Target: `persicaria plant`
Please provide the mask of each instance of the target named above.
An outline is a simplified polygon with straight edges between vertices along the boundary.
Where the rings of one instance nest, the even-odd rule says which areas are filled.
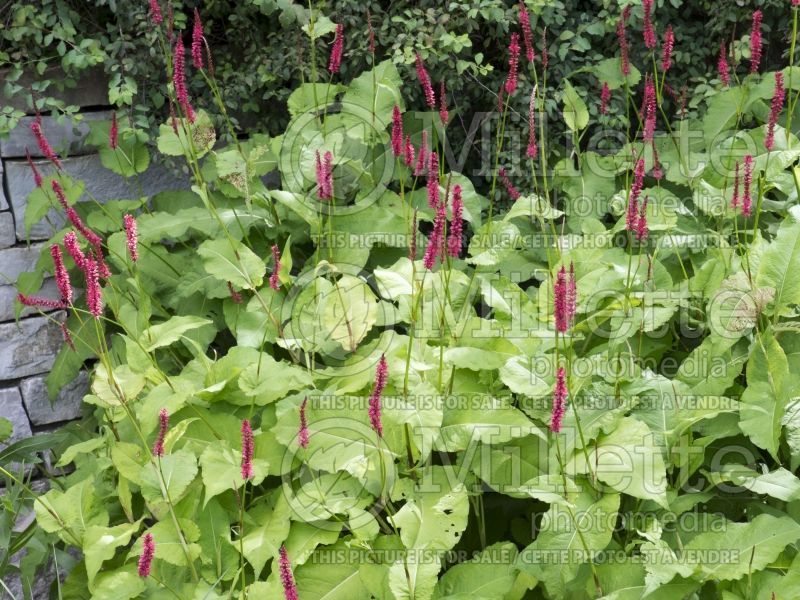
[[[340,77],[354,36],[375,36],[369,22],[360,30],[323,18],[315,6],[300,10],[312,76],[288,97],[291,122],[283,135],[236,137],[213,66],[213,48],[198,10],[182,32],[164,2],[149,0],[151,25],[158,30],[165,68],[163,88],[170,114],[154,141],[161,154],[184,159],[190,180],[185,191],[99,203],[82,192],[34,120],[31,129],[49,167],[31,165],[37,185],[28,204],[32,220],[55,208],[66,217],[32,275],[21,284],[19,304],[66,313],[63,347],[47,385],[54,394],[88,363],[92,370],[86,436],[58,458],[69,472],[35,502],[37,524],[56,543],[83,553],[62,584],[62,598],[479,599],[796,598],[800,573],[798,506],[800,498],[800,312],[800,171],[800,144],[793,126],[800,86],[795,59],[798,3],[783,3],[792,32],[762,32],[762,11],[719,44],[718,75],[704,99],[688,99],[672,67],[682,42],[659,16],[659,2],[626,3],[615,18],[618,53],[593,65],[597,97],[582,98],[569,81],[549,78],[548,33],[537,25],[537,3],[519,3],[518,22],[510,23],[505,69],[482,180],[458,171],[448,136],[466,110],[427,65],[422,39],[405,72],[371,54],[372,69],[347,82]],[[90,137],[106,167],[136,183],[152,160],[145,135],[121,113],[109,123],[94,123]],[[211,113],[225,120],[236,142],[218,144]],[[188,81],[209,87],[216,104],[193,102]],[[59,297],[44,298],[38,289],[45,272],[55,275]],[[403,92],[412,84],[423,89],[424,106],[406,106]],[[766,51],[787,56],[788,67],[766,73]],[[623,128],[607,132],[610,110],[623,114]],[[686,117],[686,102],[703,107],[701,119]],[[548,123],[546,106],[560,107],[559,123]],[[279,185],[264,183],[277,170]]]

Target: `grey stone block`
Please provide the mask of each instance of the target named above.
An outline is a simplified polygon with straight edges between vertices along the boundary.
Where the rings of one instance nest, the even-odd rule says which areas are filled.
[[[0,249],[12,246],[16,241],[15,229],[13,215],[7,211],[5,212],[0,212]],[[2,263],[0,263],[0,270],[2,267]]]
[[[44,375],[26,379],[20,382],[20,389],[25,407],[31,423],[35,426],[46,425],[79,418],[81,414],[82,401],[88,390],[88,375],[82,371],[75,380],[62,388],[52,405],[49,399]]]
[[[62,101],[67,105],[74,105],[82,107],[108,106],[108,79],[102,67],[94,67],[89,69],[79,77],[67,76],[59,65],[47,68],[43,76],[29,71],[23,74],[16,83],[25,90],[29,90],[32,84],[48,78],[53,82],[47,89],[46,94]],[[30,96],[27,91],[11,98],[2,95],[3,104],[25,112],[33,114],[28,104]],[[5,80],[5,71],[0,71],[0,81]],[[65,89],[58,89],[62,84]]]
[[[10,421],[13,427],[13,432],[11,438],[4,444],[0,444],[0,448],[4,446],[24,438],[30,437],[32,433],[27,414],[24,409],[20,393],[18,387],[0,388],[0,415]]]
[[[67,156],[93,153],[94,149],[85,143],[85,139],[89,132],[89,121],[110,120],[112,116],[112,111],[102,111],[82,114],[82,121],[76,124],[72,119],[65,117],[55,118],[42,115],[42,129],[49,143],[59,156]],[[37,142],[30,127],[36,117],[23,117],[18,124],[10,133],[7,139],[0,139],[0,155],[4,158],[26,158],[26,148],[34,158],[43,157]]]
[[[0,250],[0,281],[4,284],[14,284],[20,274],[32,270],[36,263],[44,245],[45,244],[32,244],[29,246],[22,246]]]
[[[92,197],[101,202],[122,199],[130,199],[139,197],[138,187],[133,180],[128,181],[103,167],[97,154],[63,159],[64,170],[74,179],[83,181],[86,187],[83,201]],[[9,192],[11,205],[14,212],[17,238],[21,240],[25,239],[24,216],[28,196],[35,186],[33,176],[26,161],[14,161],[10,160],[5,163],[7,185]],[[184,189],[188,188],[188,180],[177,178],[161,164],[158,156],[152,158],[150,168],[139,176],[143,195],[150,196],[162,191]],[[31,228],[30,240],[49,239],[54,232],[53,228],[44,220]],[[63,211],[51,210],[48,215],[55,226],[60,228],[64,221]],[[40,163],[42,175],[51,173],[50,164]]]
[[[52,368],[55,358],[63,343],[62,333],[59,323],[63,321],[66,315],[62,310],[49,317],[33,317],[21,320],[17,323],[0,324],[0,380],[15,379],[45,373]]]
[[[0,285],[0,322],[14,320],[16,316],[15,311],[15,302],[18,291],[16,285]],[[55,299],[59,298],[59,293],[53,277],[45,279],[41,288],[35,295],[47,298]],[[38,309],[31,307],[24,307],[20,316],[25,317],[39,312]]]
[[[4,174],[3,163],[0,159],[0,210],[8,210],[9,206],[8,201],[7,201],[2,183],[4,180]]]

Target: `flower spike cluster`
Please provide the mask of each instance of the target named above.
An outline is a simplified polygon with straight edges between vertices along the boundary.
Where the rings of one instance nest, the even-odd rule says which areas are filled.
[[[553,394],[553,403],[550,424],[550,430],[554,433],[560,433],[564,416],[566,411],[566,406],[568,395],[568,391],[566,383],[566,376],[564,367],[560,367],[557,373]]]
[[[786,91],[784,87],[783,73],[779,71],[774,74],[775,82],[775,88],[771,103],[771,109],[768,124],[767,134],[765,140],[765,146],[768,151],[772,151],[774,147],[774,138],[775,128],[779,116],[783,108],[785,99]]]
[[[382,355],[376,369],[374,387],[369,399],[369,418],[372,429],[377,433],[379,437],[383,437],[383,432],[381,416],[381,398],[388,379],[388,366],[384,355]]]
[[[241,474],[245,481],[253,479],[254,475],[253,466],[254,443],[253,434],[249,419],[243,419],[241,427],[242,449]]]

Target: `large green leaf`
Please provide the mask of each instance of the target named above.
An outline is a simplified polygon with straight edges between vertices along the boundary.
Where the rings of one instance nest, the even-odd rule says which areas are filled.
[[[245,245],[241,243],[226,239],[218,239],[204,241],[199,247],[197,251],[204,261],[204,267],[207,272],[223,282],[230,282],[235,288],[256,289],[262,285],[266,269],[264,261]]]

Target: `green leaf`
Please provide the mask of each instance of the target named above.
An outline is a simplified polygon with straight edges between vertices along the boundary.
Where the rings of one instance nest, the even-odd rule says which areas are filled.
[[[241,540],[244,556],[253,568],[256,574],[259,575],[267,561],[278,556],[280,547],[289,535],[291,510],[282,490],[277,489],[264,501],[247,511],[245,518],[245,537]],[[239,541],[233,541],[234,547],[239,548]]]
[[[34,507],[38,524],[45,531],[49,533],[57,533],[61,539],[70,544],[79,545],[82,538],[87,528],[93,525],[103,526],[107,525],[109,516],[102,503],[96,496],[94,478],[92,476],[75,484],[63,491],[52,489],[34,501]]]
[[[438,582],[434,595],[434,599],[457,598],[463,594],[465,598],[505,598],[514,585],[517,575],[514,563],[518,554],[516,546],[509,542],[501,542],[487,547],[482,553],[471,561],[458,564],[449,569]]]
[[[138,598],[145,590],[145,580],[132,571],[113,571],[109,573],[102,574],[98,577],[96,586],[91,597],[94,600],[128,600],[134,598]]]
[[[165,492],[173,504],[182,498],[188,487],[197,474],[198,468],[195,456],[186,450],[180,450],[175,453],[163,456],[156,462],[150,462],[141,470],[141,492],[146,501],[154,508],[161,508],[167,504],[165,497]]]
[[[96,575],[101,568],[104,561],[114,557],[116,548],[128,544],[133,534],[138,531],[141,520],[134,523],[126,523],[112,527],[91,526],[86,529],[83,539],[84,556],[89,585],[91,590]]]
[[[123,125],[118,131],[118,143],[115,149],[110,148],[110,133],[111,121],[91,121],[90,126],[90,133],[87,137],[88,142],[97,148],[103,166],[115,173],[124,177],[131,177],[136,174],[145,173],[150,163],[150,154],[141,134]]]
[[[341,560],[337,558],[348,553],[349,549],[343,542],[330,547],[319,549],[315,552],[314,560],[298,567],[295,572],[298,593],[298,597],[319,600],[370,600],[371,596],[361,581],[358,561],[348,560]]]
[[[792,219],[783,222],[774,240],[769,245],[762,255],[756,280],[756,286],[775,289],[773,313],[780,315],[792,313],[788,308],[790,304],[800,304],[800,279],[795,275],[800,269],[800,222]]]
[[[155,558],[179,567],[187,567],[186,555],[181,540],[181,536],[175,527],[175,523],[170,517],[157,523],[146,532],[153,535],[155,546]],[[200,537],[200,529],[194,521],[186,518],[177,518],[178,524],[183,538],[186,542],[189,558],[193,561],[200,556],[201,548],[196,542]],[[140,556],[142,552],[142,540],[144,536],[140,536],[129,553],[133,556]]]
[[[617,57],[603,60],[597,63],[591,70],[600,82],[608,83],[609,89],[614,90],[618,89],[624,86],[626,79],[622,74],[621,63],[621,58]],[[630,64],[630,73],[627,77],[627,81],[628,87],[632,89],[638,84],[641,79],[641,73],[634,64]]]
[[[205,155],[213,146],[216,140],[216,134],[210,116],[203,110],[197,110],[195,123],[190,123],[185,119],[177,119],[177,136],[170,121],[160,126],[157,144],[159,152],[168,156],[183,156],[189,153],[192,146],[197,157]],[[187,129],[190,133],[191,139],[187,135]]]
[[[256,289],[262,285],[264,276],[266,272],[266,265],[254,252],[241,243],[225,239],[207,240],[200,245],[197,251],[204,261],[204,267],[207,272],[223,282],[230,282],[236,289]]]
[[[182,338],[186,332],[191,331],[212,323],[210,320],[193,316],[173,316],[166,322],[150,327],[143,332],[140,338],[140,342],[144,348],[145,351],[150,352],[158,348],[169,346]]]
[[[241,373],[239,379],[239,386],[246,396],[255,398],[256,404],[261,405],[269,404],[283,397],[293,390],[298,390],[313,386],[313,382],[307,370],[284,361],[277,361],[266,353],[261,353],[260,359],[246,367]]]
[[[238,489],[244,486],[245,482],[241,474],[242,455],[240,450],[231,449],[226,439],[207,446],[200,457],[200,465],[202,472],[202,479],[205,487],[204,506],[215,496],[229,490]],[[254,477],[252,481],[252,485],[259,485],[268,474],[269,464],[265,460],[254,458],[253,463]]]
[[[564,105],[563,114],[565,122],[568,128],[574,132],[579,132],[586,128],[589,122],[589,114],[585,103],[577,92],[568,81],[565,81],[565,89],[563,95],[563,99]]]
[[[707,472],[710,481],[716,485],[725,482],[729,482],[746,489],[751,492],[758,494],[764,494],[787,502],[800,499],[800,479],[789,471],[781,467],[771,472],[759,473],[743,465],[724,465],[720,471]]]
[[[305,563],[319,545],[326,546],[335,543],[339,536],[342,526],[341,524],[327,524],[323,529],[311,523],[292,521],[289,535],[284,544],[293,566],[299,566]]]
[[[13,426],[10,420],[0,416],[0,444],[9,438],[10,438],[13,432]]]

